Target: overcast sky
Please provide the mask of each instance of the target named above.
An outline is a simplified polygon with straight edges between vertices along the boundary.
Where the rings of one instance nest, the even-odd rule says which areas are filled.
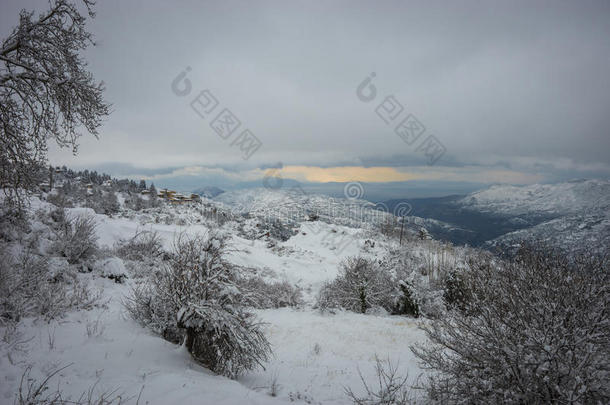
[[[83,136],[78,156],[51,148],[51,161],[77,167],[101,167],[111,172],[157,179],[189,176],[197,182],[257,181],[269,166],[283,164],[283,176],[309,182],[384,181],[422,181],[526,184],[584,177],[610,178],[610,1],[400,1],[213,1],[133,1],[99,0],[96,19],[89,23],[98,44],[85,53],[93,74],[107,85],[106,96],[114,107],[97,140]],[[0,30],[3,36],[15,25],[20,8],[45,10],[46,1],[1,0],[0,7]],[[410,113],[425,127],[425,132],[410,145],[394,133],[395,126]],[[242,124],[225,140],[209,124],[226,107]],[[205,89],[219,102],[209,115],[201,118],[189,105]],[[375,110],[390,95],[404,107],[396,121],[384,122]],[[246,161],[237,139],[246,128],[263,143]],[[445,153],[432,165],[421,146],[432,134],[443,146]],[[374,71],[375,99],[366,103],[357,96],[357,87]],[[188,67],[191,92],[181,97],[171,90],[173,80]]]

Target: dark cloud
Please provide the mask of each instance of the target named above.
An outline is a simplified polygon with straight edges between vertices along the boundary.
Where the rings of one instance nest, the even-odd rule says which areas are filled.
[[[426,160],[415,144],[407,145],[375,114],[375,107],[385,96],[392,95],[426,127],[426,135],[434,134],[447,149],[438,165],[496,167],[545,172],[546,179],[562,177],[607,176],[610,163],[610,113],[610,1],[408,2],[335,1],[331,2],[242,1],[184,2],[107,0],[98,2],[97,15],[91,26],[99,45],[86,53],[95,76],[107,84],[107,96],[115,111],[103,128],[99,141],[84,136],[78,158],[51,149],[51,157],[58,162],[83,166],[119,162],[162,173],[164,169],[196,165],[235,171],[284,165],[332,166],[347,165],[421,166]],[[219,136],[188,105],[202,89],[207,89],[219,100],[219,108],[229,108],[264,144],[247,162],[237,146]],[[0,6],[0,31],[5,34],[16,23],[19,8],[44,9],[48,2],[5,0]],[[356,98],[356,87],[371,71],[376,73],[377,100],[367,104]],[[188,66],[192,93],[182,98],[171,91],[171,81]]]

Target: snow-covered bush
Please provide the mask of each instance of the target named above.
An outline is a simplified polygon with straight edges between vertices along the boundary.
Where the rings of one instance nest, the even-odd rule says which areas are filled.
[[[400,294],[397,298],[397,302],[393,313],[399,314],[408,315],[418,318],[420,314],[419,304],[415,296],[412,284],[406,281],[400,280],[399,282]]]
[[[117,283],[123,283],[126,278],[128,278],[126,268],[123,261],[119,258],[115,257],[107,257],[109,258],[100,259],[94,262],[92,266],[92,270],[96,273],[103,277],[113,280]]]
[[[610,294],[610,283],[607,260],[591,256],[568,257],[539,248],[528,248],[521,250],[516,258],[509,262],[495,262],[488,259],[480,259],[472,263],[468,278],[472,299],[465,303],[465,311],[448,311],[444,317],[423,326],[432,345],[411,348],[426,367],[433,370],[426,385],[431,400],[446,403],[608,403],[610,399]]]
[[[190,303],[183,307],[178,314],[178,326],[186,329],[185,346],[194,359],[217,373],[231,378],[235,378],[244,371],[253,369],[267,361],[271,352],[271,348],[261,328],[261,324],[253,314],[236,305],[237,301],[227,290],[218,300],[202,300],[197,303]]]
[[[252,277],[239,280],[240,287],[243,292],[247,294],[248,301],[253,307],[265,309],[271,308],[292,307],[297,306],[303,303],[302,294],[301,289],[293,286],[287,281],[283,281],[267,282],[260,277]]]
[[[126,305],[133,318],[166,336],[175,337],[177,327],[183,331],[185,347],[195,359],[215,372],[234,378],[243,371],[252,369],[266,361],[270,353],[270,347],[262,331],[261,326],[245,308],[243,295],[239,288],[235,268],[223,258],[227,250],[227,239],[214,233],[206,236],[180,236],[175,243],[173,251],[167,265],[162,268],[153,276],[151,285],[145,285],[135,288]]]
[[[22,317],[36,314],[47,315],[52,318],[57,307],[55,300],[62,298],[62,286],[58,284],[52,284],[47,281],[47,267],[44,259],[26,251],[17,258],[13,257],[11,253],[4,251],[0,255],[0,319],[2,324],[9,322],[19,322]]]
[[[53,192],[48,194],[46,198],[47,201],[52,204],[58,207],[65,208],[73,207],[72,203],[64,191],[59,191],[57,192]]]
[[[363,257],[350,257],[341,263],[340,272],[336,279],[322,287],[317,302],[318,307],[322,309],[338,307],[357,312],[365,313],[369,307],[380,306],[391,312],[393,304],[394,288],[390,274],[375,262]]]
[[[14,405],[61,405],[65,404],[94,405],[106,405],[119,404],[123,403],[124,397],[124,393],[117,393],[118,389],[110,390],[96,395],[96,389],[97,382],[84,392],[77,398],[73,398],[63,392],[59,388],[59,383],[55,382],[51,386],[51,381],[64,370],[71,366],[71,363],[66,366],[55,368],[45,374],[39,379],[34,378],[31,374],[32,366],[27,366],[21,377],[18,392],[15,397]]]
[[[130,260],[144,261],[158,259],[163,253],[163,248],[161,239],[158,233],[154,231],[138,231],[134,236],[128,239],[121,239],[116,243],[115,248],[117,255],[123,259]]]
[[[97,250],[97,242],[98,238],[96,232],[96,223],[94,218],[90,216],[78,216],[78,217],[68,220],[56,231],[56,240],[54,246],[54,250],[62,256],[66,258],[70,264],[74,264],[93,256]]]
[[[0,324],[19,322],[23,317],[32,316],[40,316],[46,319],[56,318],[64,314],[67,310],[77,308],[91,308],[100,297],[89,289],[88,285],[82,282],[74,275],[70,275],[65,272],[51,272],[49,262],[43,257],[37,255],[30,251],[25,251],[17,257],[3,249],[0,253]]]
[[[177,309],[172,300],[167,297],[162,296],[163,288],[162,286],[157,287],[156,282],[160,281],[155,278],[151,283],[146,282],[134,285],[130,294],[123,303],[131,317],[141,325],[149,328],[154,332],[163,337],[164,339],[177,344],[181,343],[184,337],[184,331],[179,329],[176,321]]]
[[[262,224],[263,229],[266,229],[270,237],[274,238],[281,241],[286,241],[292,237],[293,233],[290,227],[285,225],[280,219],[273,219],[264,221]]]
[[[116,213],[120,210],[120,205],[117,197],[115,191],[111,191],[103,193],[101,200],[100,198],[99,207],[100,211],[95,212],[103,213],[109,215]]]
[[[448,309],[456,309],[464,311],[466,308],[468,303],[471,299],[471,291],[469,290],[467,276],[464,271],[451,271],[443,278],[444,286],[443,299],[445,304]]]
[[[390,360],[382,361],[375,355],[376,364],[375,368],[377,379],[375,387],[366,382],[359,370],[360,378],[364,387],[364,394],[358,395],[350,386],[345,389],[346,394],[355,405],[407,405],[416,403],[416,397],[408,382],[408,375],[404,376],[400,376],[398,372],[398,364],[393,364]]]
[[[23,234],[30,231],[30,225],[25,211],[20,211],[10,206],[3,201],[0,205],[0,241],[10,242],[18,239],[23,236]]]

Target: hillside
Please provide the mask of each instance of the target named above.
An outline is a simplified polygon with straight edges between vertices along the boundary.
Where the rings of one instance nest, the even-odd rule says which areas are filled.
[[[498,185],[464,196],[408,200],[394,200],[387,202],[390,207],[401,202],[406,202],[412,205],[414,215],[435,219],[452,224],[463,232],[448,233],[430,227],[431,234],[454,243],[493,247],[514,245],[520,240],[542,240],[568,251],[573,251],[586,246],[598,250],[607,247],[610,236],[610,182],[601,180],[580,180],[565,183],[521,186]]]
[[[316,300],[322,287],[338,275],[341,262],[348,257],[357,255],[394,264],[407,263],[411,280],[421,287],[422,313],[433,315],[442,307],[441,291],[429,290],[429,282],[441,276],[441,268],[464,266],[468,252],[431,240],[418,240],[412,236],[404,236],[409,249],[402,249],[395,238],[385,238],[372,226],[359,226],[342,202],[321,196],[308,197],[306,208],[331,207],[317,220],[294,219],[282,225],[267,217],[272,208],[301,205],[277,193],[245,193],[239,197],[242,210],[229,209],[227,192],[223,203],[205,199],[199,204],[173,205],[160,201],[153,207],[132,209],[148,202],[147,198],[136,205],[130,192],[112,191],[115,186],[93,185],[90,197],[84,197],[79,180],[65,179],[61,188],[32,199],[28,212],[29,224],[18,238],[11,237],[2,246],[15,253],[32,254],[52,264],[53,274],[62,274],[65,280],[77,280],[94,300],[87,308],[71,307],[55,317],[29,317],[17,324],[0,325],[5,341],[1,346],[0,403],[13,403],[22,381],[40,382],[53,373],[46,393],[61,392],[62,398],[82,401],[83,397],[114,399],[121,397],[129,403],[253,403],[349,403],[343,388],[351,387],[357,392],[363,390],[360,378],[375,380],[375,355],[400,365],[399,372],[413,382],[422,372],[408,346],[425,340],[417,319],[391,315],[380,307],[364,315],[338,309],[322,312],[316,308]],[[218,376],[194,362],[181,346],[166,341],[131,318],[124,306],[134,288],[144,283],[165,261],[140,262],[121,253],[120,246],[142,231],[159,235],[163,251],[170,252],[179,236],[205,234],[212,230],[230,237],[231,250],[226,259],[243,274],[266,283],[286,283],[300,295],[299,301],[282,307],[256,308],[254,312],[264,324],[263,330],[273,348],[273,357],[265,366],[233,380]],[[55,252],[58,207],[47,200],[75,206],[63,209],[68,221],[79,218],[91,218],[95,226],[98,250],[87,259],[74,264]],[[119,209],[105,215],[106,207],[82,199],[115,192]],[[286,227],[288,234],[272,232],[278,226]],[[25,244],[35,247],[33,251],[25,250]]]

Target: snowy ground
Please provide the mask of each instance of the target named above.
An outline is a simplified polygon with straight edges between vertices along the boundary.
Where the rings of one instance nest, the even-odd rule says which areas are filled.
[[[258,369],[234,381],[217,376],[193,362],[183,350],[142,328],[127,316],[121,302],[129,291],[129,284],[121,285],[88,273],[94,286],[102,288],[106,307],[69,314],[58,322],[26,321],[21,328],[23,344],[20,350],[11,350],[10,360],[6,353],[0,358],[0,404],[12,404],[25,367],[32,366],[31,377],[38,379],[50,371],[67,366],[49,382],[50,390],[58,389],[75,399],[92,387],[97,394],[110,393],[133,402],[159,404],[179,403],[183,404],[304,403],[350,403],[343,390],[348,385],[357,391],[361,389],[359,369],[365,379],[374,381],[375,355],[399,363],[400,372],[415,379],[421,372],[408,346],[425,339],[414,320],[406,317],[366,315],[342,312],[335,314],[322,314],[311,308],[312,300],[322,283],[336,277],[338,264],[344,257],[358,253],[364,242],[358,230],[320,223],[323,232],[313,233],[304,228],[299,234],[271,249],[262,241],[251,241],[234,237],[236,250],[229,259],[236,264],[264,269],[269,277],[286,280],[303,288],[307,302],[303,308],[258,311],[259,316],[267,323],[266,333],[273,347],[274,356],[264,370]],[[143,226],[131,220],[96,215],[101,245],[112,246],[117,239],[128,237]],[[145,227],[160,232],[168,247],[179,232],[195,233],[207,230],[203,225],[179,227],[171,225],[153,224]],[[352,235],[354,240],[339,252],[324,234]],[[274,381],[277,387],[277,397],[270,396]],[[82,213],[85,209],[71,209],[71,214]]]

